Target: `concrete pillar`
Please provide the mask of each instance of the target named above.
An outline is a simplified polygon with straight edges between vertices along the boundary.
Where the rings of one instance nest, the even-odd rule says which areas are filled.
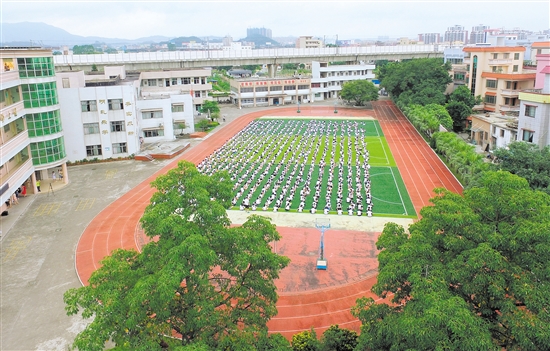
[[[275,76],[276,69],[276,65],[274,64],[267,64],[268,71],[268,75],[270,78],[274,78]]]
[[[36,186],[36,179],[37,181],[36,176],[34,172],[31,175],[31,183],[34,195],[35,194],[37,194],[38,190]]]
[[[66,184],[68,184],[69,177],[67,165],[68,164],[64,163],[62,164],[62,168],[63,182]]]

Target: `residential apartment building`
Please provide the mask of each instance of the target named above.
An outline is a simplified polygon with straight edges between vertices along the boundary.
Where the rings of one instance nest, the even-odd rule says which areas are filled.
[[[123,157],[139,153],[143,143],[174,140],[176,133],[184,132],[189,133],[194,131],[193,116],[193,99],[189,93],[171,93],[142,96],[138,94],[139,88],[142,84],[141,76],[127,76],[124,66],[106,66],[103,74],[86,75],[83,71],[58,72],[59,96],[64,125],[68,133],[65,140],[69,161],[75,161],[85,159],[103,159]]]
[[[481,24],[477,26],[473,26],[470,35],[469,39],[469,43],[474,44],[481,43],[485,43],[487,39],[487,31],[490,29],[489,26],[485,26]]]
[[[422,42],[425,44],[436,44],[440,42],[440,33],[421,33],[423,34],[418,34],[418,42]]]
[[[518,118],[513,116],[507,116],[500,114],[488,112],[484,114],[475,114],[470,116],[469,119],[471,123],[471,139],[478,152],[488,152],[500,147],[505,147],[512,142],[517,140],[517,136]]]
[[[519,93],[522,90],[534,88],[535,75],[534,70],[524,69],[523,62],[525,47],[505,47],[475,46],[464,48],[465,55],[464,62],[467,66],[468,73],[466,79],[468,86],[474,96],[480,96],[483,98],[484,110],[488,112],[518,113],[520,108]]]
[[[445,31],[444,36],[444,42],[450,43],[451,44],[459,42],[463,44],[467,44],[468,42],[468,31],[463,28],[465,27],[458,25],[456,25],[452,27],[448,27],[447,31]]]
[[[323,42],[323,41],[319,39],[315,39],[311,36],[300,36],[296,41],[296,48],[320,48],[324,47]]]
[[[537,63],[537,75],[535,89],[526,90],[519,92],[520,106],[520,110],[518,124],[518,139],[536,144],[541,148],[550,145],[550,54],[541,54],[536,55]]]
[[[272,30],[267,28],[265,28],[261,27],[263,28],[247,28],[247,37],[256,36],[260,35],[268,38],[272,38]]]
[[[231,97],[232,102],[239,107],[276,106],[301,102],[306,103],[313,100],[313,96],[310,78],[298,78],[290,77],[288,78],[276,78],[272,79],[266,78],[256,78],[234,79],[230,81]]]
[[[375,77],[374,70],[376,65],[363,63],[346,65],[330,65],[326,62],[321,62],[313,61],[311,66],[312,70],[311,88],[313,93],[314,101],[322,101],[326,99],[334,98],[338,98],[338,92],[341,90],[344,83],[355,80],[368,80],[372,82]]]
[[[0,48],[2,64],[1,77],[2,85],[1,90],[0,119],[2,128],[0,132],[2,145],[0,170],[2,187],[1,192],[2,203],[23,184],[29,193],[35,191],[37,180],[47,179],[52,172],[63,171],[65,181],[69,180],[66,165],[66,154],[64,144],[64,136],[58,100],[56,78],[51,50],[36,49]]]
[[[530,63],[530,64],[535,65],[537,65],[537,55],[546,54],[550,54],[550,41],[540,41],[538,42],[533,42],[530,47],[531,54],[530,54],[529,58],[531,62]],[[528,60],[528,58],[525,59]]]

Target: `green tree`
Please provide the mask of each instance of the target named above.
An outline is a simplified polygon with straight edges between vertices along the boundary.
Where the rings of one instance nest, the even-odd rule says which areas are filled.
[[[377,242],[379,266],[378,280],[372,291],[383,298],[393,295],[392,305],[374,303],[373,299],[362,298],[352,312],[362,320],[362,330],[359,342],[359,349],[388,350],[423,349],[468,350],[546,350],[550,344],[550,274],[548,269],[550,262],[550,195],[532,190],[525,179],[504,171],[493,172],[489,171],[481,176],[476,187],[465,190],[463,196],[441,189],[436,189],[436,196],[431,200],[434,205],[425,207],[421,210],[422,219],[409,227],[409,234],[400,226],[393,223],[387,224]]]
[[[540,190],[550,194],[550,146],[539,150],[538,145],[519,141],[509,144],[507,148],[498,148],[494,151],[493,155],[497,157],[497,163],[491,166],[496,169],[505,170],[522,177],[526,179],[531,187],[536,190]]]
[[[197,123],[197,127],[203,130],[203,132],[207,130],[210,126],[210,121],[207,119],[202,119]]]
[[[96,49],[93,45],[84,45],[78,46],[80,45],[76,45],[74,46],[73,47],[73,54],[77,55],[84,54],[93,54],[100,53],[100,51]]]
[[[344,83],[340,94],[341,98],[346,101],[354,103],[355,106],[363,106],[366,102],[375,101],[378,99],[378,89],[372,82],[365,80],[356,80]]]
[[[187,128],[187,125],[185,121],[181,121],[183,122],[178,122],[176,123],[176,127],[180,129],[180,131],[179,135],[183,135],[183,130]]]
[[[74,345],[81,350],[103,350],[106,341],[111,340],[117,345],[134,350],[159,350],[176,342],[171,336],[174,331],[181,336],[180,345],[202,342],[214,347],[225,338],[236,334],[247,336],[267,331],[266,323],[276,312],[277,295],[274,280],[288,263],[289,259],[272,252],[270,242],[279,240],[280,236],[267,218],[252,215],[242,226],[232,227],[226,212],[232,197],[232,184],[228,172],[220,172],[210,176],[200,174],[192,163],[183,161],[165,175],[159,176],[151,185],[157,189],[140,222],[148,238],[158,238],[145,245],[141,254],[131,250],[117,250],[101,261],[102,267],[92,274],[88,286],[68,290],[64,296],[67,313],[72,316],[81,310],[84,318],[94,317],[93,321],[75,338]]]
[[[208,101],[204,101],[199,112],[207,114],[209,116],[210,116],[211,120],[214,121],[214,119],[219,118],[220,109],[217,101],[212,101],[206,100]]]
[[[333,325],[324,332],[321,338],[321,351],[353,351],[357,345],[358,336],[356,332],[351,330],[339,328],[337,325]]]
[[[293,335],[292,338],[291,343],[293,351],[319,351],[321,346],[319,340],[317,339],[316,332],[312,329],[309,331],[304,331]]]
[[[390,62],[377,71],[381,80],[381,84],[395,101],[401,100],[401,94],[408,92],[406,96],[407,100],[413,103],[424,105],[431,103],[437,103],[441,104],[445,103],[445,97],[444,92],[447,86],[452,80],[449,74],[450,64],[444,64],[442,60],[429,58],[430,59],[415,59],[399,62]],[[422,101],[414,100],[419,97]],[[421,92],[426,89],[426,92]]]
[[[445,106],[447,110],[453,121],[453,129],[456,131],[461,131],[464,129],[466,120],[472,113],[472,108],[476,103],[476,98],[471,95],[471,91],[465,86],[460,86],[453,91],[449,96],[449,101]]]
[[[453,122],[453,130],[458,132],[463,130],[467,119],[472,113],[472,109],[467,105],[463,102],[457,101],[452,101],[447,103],[445,107]]]

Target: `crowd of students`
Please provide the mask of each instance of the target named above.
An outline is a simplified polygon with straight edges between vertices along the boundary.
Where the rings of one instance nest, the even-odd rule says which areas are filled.
[[[241,209],[287,211],[296,208],[298,212],[315,213],[322,210],[324,214],[335,213],[341,215],[345,212],[349,215],[372,216],[373,206],[371,190],[369,155],[365,138],[365,122],[349,120],[301,120],[262,119],[252,122],[199,164],[197,169],[204,174],[212,174],[217,171],[227,170],[235,183],[234,187],[235,195],[231,203]]]

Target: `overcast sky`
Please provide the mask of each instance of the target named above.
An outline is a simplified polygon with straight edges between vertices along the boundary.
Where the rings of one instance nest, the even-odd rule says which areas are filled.
[[[336,36],[340,39],[367,39],[382,36],[415,38],[418,33],[434,32],[442,34],[447,28],[456,24],[464,26],[469,32],[474,25],[484,24],[494,28],[512,29],[517,27],[534,31],[550,29],[550,2],[546,0],[524,0],[508,1],[504,0],[420,1],[410,0],[394,1],[390,0],[376,1],[361,0],[357,1],[289,1],[285,0],[271,1],[262,0],[248,1],[230,0],[208,1],[134,1],[75,0],[65,1],[37,0],[33,1],[19,0],[1,0],[1,23],[28,22],[43,22],[63,29],[75,35],[131,39],[156,35],[171,37],[186,36],[221,36],[230,35],[236,40],[246,37],[246,29],[250,27],[265,27],[271,29],[274,37],[309,35],[320,37]]]

